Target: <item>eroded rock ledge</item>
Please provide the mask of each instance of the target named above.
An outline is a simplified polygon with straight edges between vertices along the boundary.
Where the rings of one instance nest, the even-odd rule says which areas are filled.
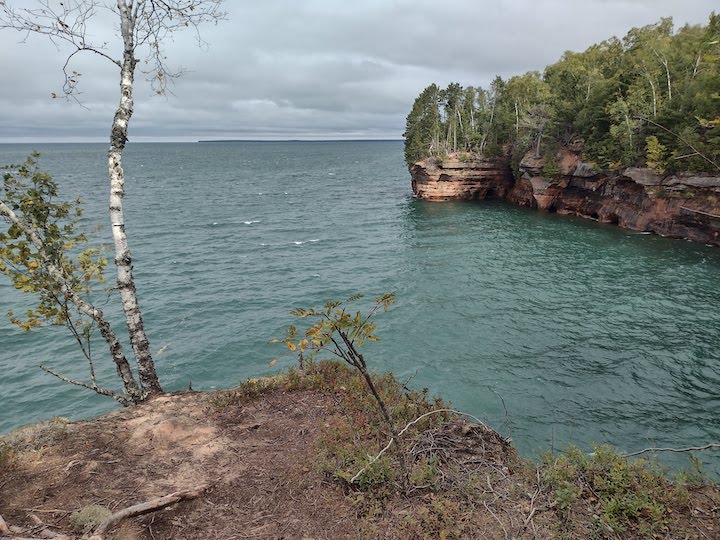
[[[637,231],[651,232],[664,236],[687,239],[720,246],[720,176],[697,174],[660,175],[651,169],[629,168],[618,174],[609,175],[597,170],[592,163],[583,162],[581,152],[566,147],[558,153],[559,174],[553,178],[543,176],[544,162],[530,151],[520,163],[520,177],[515,179],[508,158],[479,159],[462,154],[452,154],[441,161],[429,160],[418,162],[410,166],[413,191],[417,198],[436,201],[451,200],[476,200],[490,198],[506,199],[514,204],[562,214],[579,216]]]

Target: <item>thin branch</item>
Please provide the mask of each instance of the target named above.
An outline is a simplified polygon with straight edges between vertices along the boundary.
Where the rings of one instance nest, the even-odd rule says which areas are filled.
[[[678,134],[662,125],[650,119],[637,115],[634,118],[647,122],[659,128],[672,135],[688,146],[690,148],[706,161],[711,164],[717,169],[720,170],[720,165],[702,153],[694,146],[688,141],[682,137]]]
[[[131,402],[126,398],[110,390],[105,389],[96,385],[94,386],[88,384],[81,381],[74,380],[64,376],[47,367],[40,365],[39,367],[44,371],[52,375],[65,382],[94,391],[99,394],[111,397],[126,407]]]
[[[350,357],[349,359],[343,350],[339,345],[335,339],[334,337],[330,336],[330,338],[335,346],[337,351],[337,355],[350,365],[357,367],[356,365]]]
[[[505,428],[507,431],[509,428],[509,417],[507,408],[504,400],[501,394],[497,392],[494,388],[489,387],[490,389],[500,400],[504,410]]]
[[[657,448],[653,447],[644,449],[639,451],[626,454],[620,455],[625,458],[634,456],[639,455],[650,452],[673,452],[678,453],[696,451],[701,451],[711,449],[720,449],[720,443],[711,443],[704,446],[683,448],[678,449],[674,448]]]

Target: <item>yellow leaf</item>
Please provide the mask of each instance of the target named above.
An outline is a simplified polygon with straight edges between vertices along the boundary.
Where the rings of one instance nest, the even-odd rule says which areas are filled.
[[[286,343],[290,351],[295,351],[297,348],[295,344],[289,341]]]
[[[277,360],[276,359],[272,359],[269,363],[269,366],[272,367],[277,363]]]

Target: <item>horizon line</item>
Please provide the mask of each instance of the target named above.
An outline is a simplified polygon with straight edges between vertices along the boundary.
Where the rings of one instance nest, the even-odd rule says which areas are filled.
[[[126,145],[139,144],[188,144],[211,143],[262,143],[301,142],[305,143],[310,142],[399,142],[405,140],[402,138],[368,138],[346,139],[301,139],[295,138],[293,139],[207,139],[185,140],[152,140],[128,141]],[[21,145],[44,144],[109,144],[109,141],[89,140],[61,141],[56,140],[10,141],[4,141],[0,140],[0,145]]]

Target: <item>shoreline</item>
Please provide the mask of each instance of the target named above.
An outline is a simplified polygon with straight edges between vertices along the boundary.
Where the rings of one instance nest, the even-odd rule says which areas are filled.
[[[485,158],[464,153],[452,153],[443,158],[429,158],[409,165],[413,192],[416,198],[429,201],[503,199],[513,204],[547,212],[580,217],[638,232],[649,232],[665,237],[685,239],[720,247],[720,177],[707,174],[695,174],[687,173],[665,176],[646,168],[628,168],[613,174],[598,171],[592,163],[583,162],[580,151],[564,148],[557,155],[559,166],[553,177],[544,176],[545,164],[543,158],[536,158],[531,150],[520,161],[518,175],[512,171],[509,157]]]

